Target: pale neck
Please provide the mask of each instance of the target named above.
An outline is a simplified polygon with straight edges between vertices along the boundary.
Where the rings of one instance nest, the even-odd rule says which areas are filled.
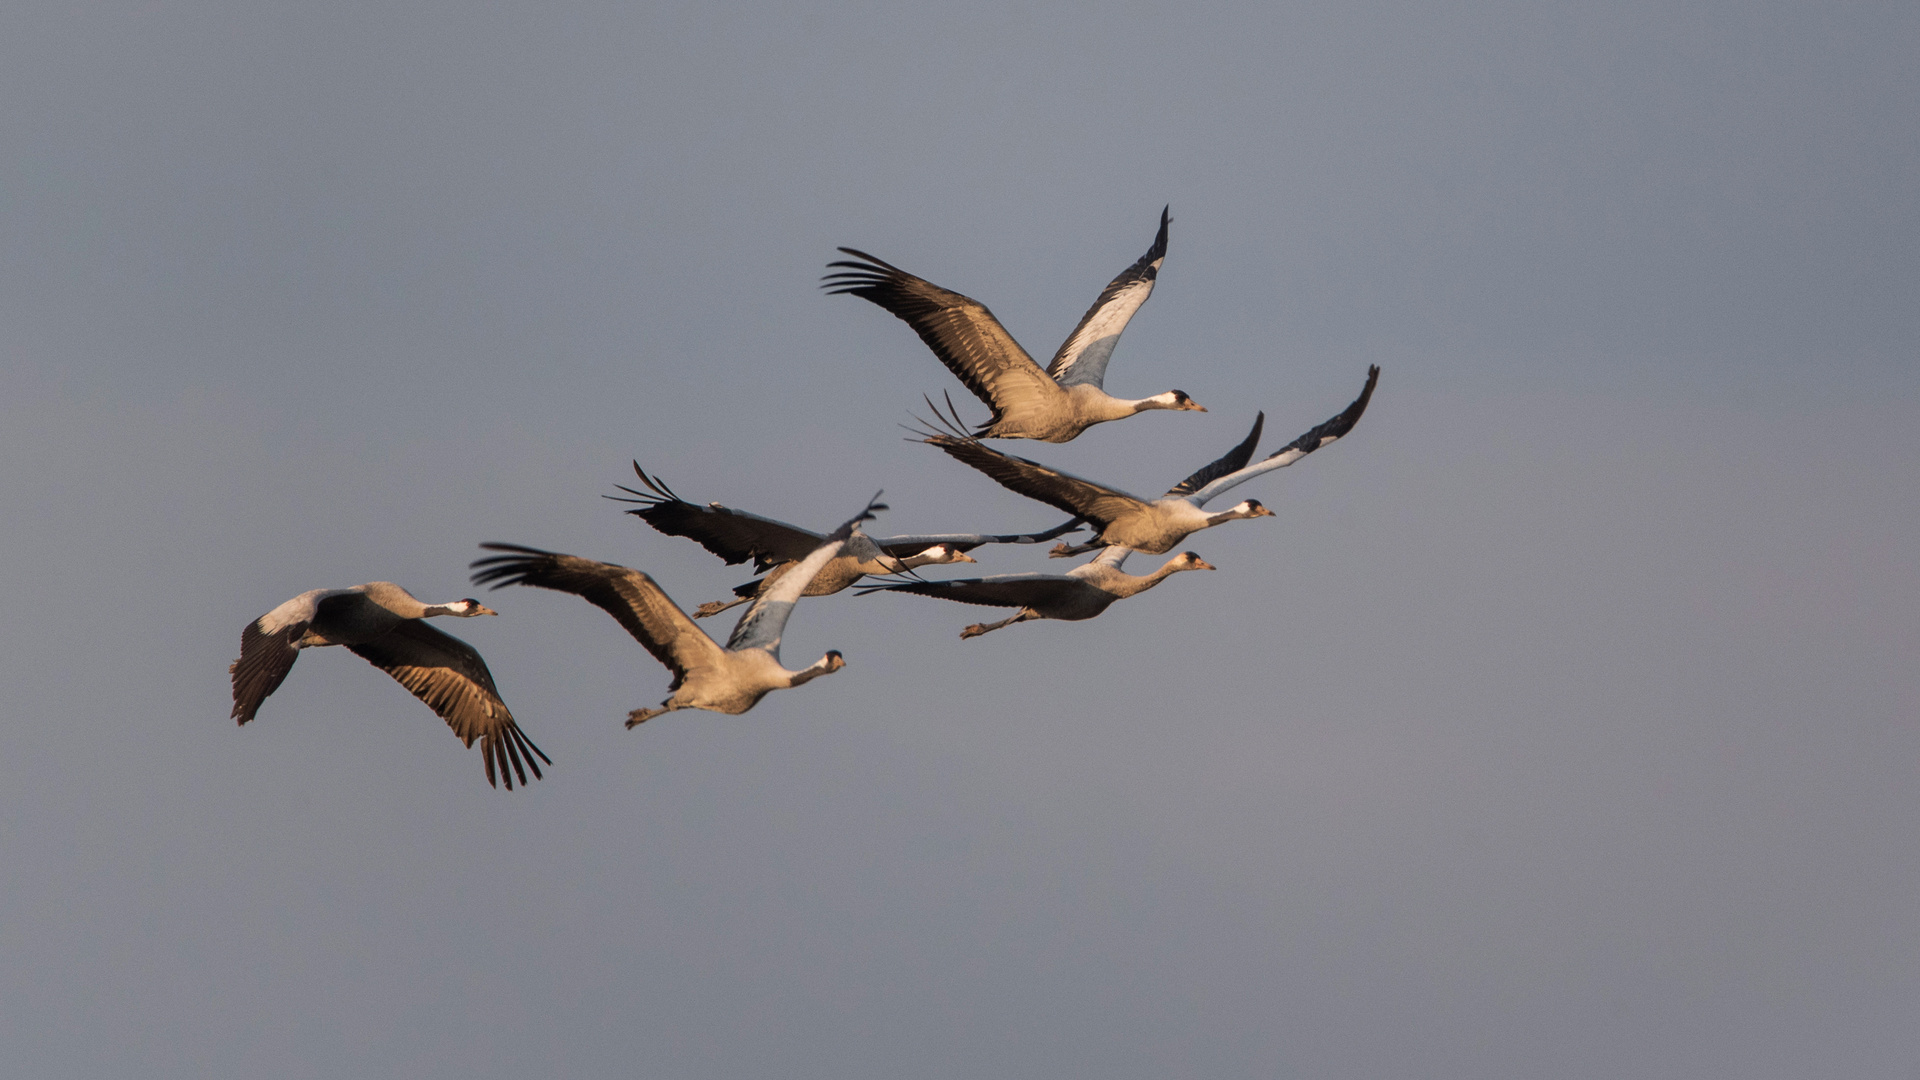
[[[1227,521],[1244,519],[1251,516],[1237,508],[1210,515],[1206,519],[1206,527],[1211,527]]]
[[[796,687],[837,669],[832,666],[830,657],[824,655],[819,661],[800,671],[792,673],[789,686]]]
[[[1177,556],[1149,574],[1137,576],[1119,573],[1118,578],[1108,590],[1122,597],[1132,596],[1152,588],[1171,575],[1189,567],[1181,565]]]
[[[1167,393],[1147,398],[1124,401],[1121,403],[1129,407],[1131,413],[1158,409],[1163,410],[1177,408],[1176,404],[1171,398],[1171,394]]]

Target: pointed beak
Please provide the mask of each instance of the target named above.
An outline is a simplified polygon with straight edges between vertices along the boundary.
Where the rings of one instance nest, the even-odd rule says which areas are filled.
[[[1207,412],[1208,410],[1196,402],[1190,400],[1187,405],[1182,407],[1183,411],[1192,411]]]
[[[479,615],[498,615],[498,612],[483,605],[478,607],[476,614]]]
[[[1216,570],[1216,567],[1202,560],[1196,560],[1194,568],[1206,570]]]
[[[1275,512],[1263,504],[1260,508],[1260,512],[1258,516],[1276,516]]]
[[[977,560],[968,554],[963,552],[958,552],[955,557],[955,562],[973,563],[977,563]]]

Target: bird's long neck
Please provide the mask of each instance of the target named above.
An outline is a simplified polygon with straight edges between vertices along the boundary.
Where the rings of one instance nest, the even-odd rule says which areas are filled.
[[[1249,518],[1256,515],[1238,506],[1224,511],[1206,516],[1205,527],[1211,527],[1229,521]]]
[[[1173,574],[1187,568],[1181,556],[1177,556],[1147,575],[1132,575],[1116,571],[1112,580],[1102,584],[1107,590],[1122,598],[1132,596],[1152,588]]]
[[[797,687],[822,675],[837,671],[842,666],[837,653],[830,653],[806,669],[791,673],[789,687]]]
[[[1091,385],[1081,384],[1069,388],[1069,393],[1074,396],[1078,410],[1083,416],[1096,423],[1120,419],[1145,410],[1173,408],[1172,394],[1164,394],[1142,399],[1127,399],[1114,397]]]
[[[1180,408],[1179,397],[1173,392],[1169,391],[1148,398],[1127,400],[1122,398],[1118,403],[1124,406],[1129,414],[1158,409],[1162,410]]]

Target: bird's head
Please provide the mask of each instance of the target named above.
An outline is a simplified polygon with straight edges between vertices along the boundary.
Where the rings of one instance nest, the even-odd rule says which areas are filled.
[[[1184,392],[1179,390],[1171,390],[1146,399],[1142,399],[1133,405],[1136,412],[1154,409],[1207,412]]]
[[[1254,518],[1266,516],[1275,516],[1274,512],[1255,499],[1249,499],[1241,502],[1233,509],[1237,516],[1244,518]]]
[[[1216,570],[1217,568],[1206,562],[1196,552],[1188,551],[1177,557],[1177,565],[1180,570]]]
[[[933,546],[923,553],[927,558],[927,565],[938,565],[960,563],[976,563],[975,559],[965,552],[952,545],[943,543]]]
[[[829,650],[823,659],[824,672],[829,673],[842,669],[845,665],[845,661],[840,651],[836,650]]]
[[[467,598],[458,601],[448,607],[453,609],[449,613],[458,617],[472,617],[484,615],[498,615],[498,612],[485,606],[475,599]]]

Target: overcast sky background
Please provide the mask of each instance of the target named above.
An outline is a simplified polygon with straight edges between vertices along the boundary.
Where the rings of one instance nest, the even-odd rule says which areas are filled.
[[[1337,3],[1230,6],[510,5],[12,3],[0,15],[0,712],[0,1072],[32,1076],[1498,1077],[1920,1077],[1920,67],[1920,9],[1909,3]],[[668,673],[579,599],[524,589],[487,595],[503,616],[446,627],[481,649],[526,732],[555,758],[546,780],[507,794],[422,704],[344,649],[309,653],[249,728],[232,725],[227,674],[243,624],[300,591],[389,578],[432,600],[462,598],[479,541],[525,542],[646,568],[687,608],[748,576],[602,501],[637,458],[684,494],[824,529],[885,487],[884,532],[1046,527],[1059,516],[900,436],[922,394],[960,389],[905,326],[870,304],[816,288],[836,245],[858,246],[985,303],[1044,360],[1108,278],[1143,252],[1164,202],[1176,218],[1159,286],[1115,353],[1107,389],[1131,397],[1182,388],[1212,411],[1148,415],[1020,452],[1143,494],[1161,491],[1269,416],[1265,452],[1344,407],[1377,362],[1381,390],[1349,440],[1242,490],[1280,513],[1191,538],[1219,573],[1182,575],[1086,624],[1034,623],[959,642],[986,610],[897,595],[803,602],[785,637],[793,667],[839,647],[849,667],[736,718],[686,712],[625,732],[624,713],[665,697]],[[1061,569],[1032,549],[986,549],[980,572]]]

